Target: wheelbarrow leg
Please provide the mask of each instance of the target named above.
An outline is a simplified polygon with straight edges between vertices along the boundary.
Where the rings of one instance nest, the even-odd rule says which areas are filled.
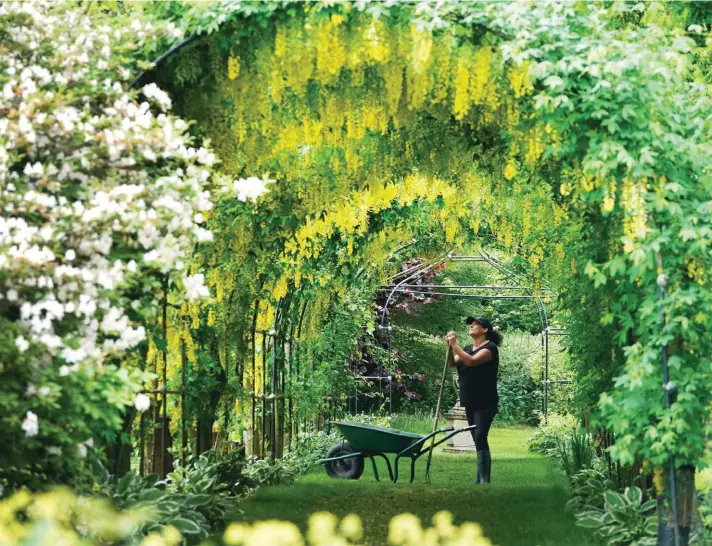
[[[400,454],[396,457],[395,466],[395,477],[393,481],[395,483],[396,483],[399,477],[399,463],[401,459],[404,455]]]
[[[378,483],[380,481],[376,463],[375,464],[375,459],[373,455],[368,455],[369,458],[372,464],[375,479]]]
[[[418,457],[411,457],[411,461],[410,478],[410,482],[411,484],[414,480],[415,474],[415,465],[417,458]]]
[[[388,471],[391,481],[395,483],[395,481],[390,461],[386,455],[381,453],[377,454],[382,457],[385,461],[387,466]]]

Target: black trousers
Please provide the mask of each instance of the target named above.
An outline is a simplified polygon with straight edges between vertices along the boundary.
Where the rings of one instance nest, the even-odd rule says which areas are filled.
[[[475,429],[471,431],[477,451],[489,451],[488,436],[489,431],[498,409],[497,405],[483,408],[474,406],[466,405],[465,410],[469,426],[476,425]]]

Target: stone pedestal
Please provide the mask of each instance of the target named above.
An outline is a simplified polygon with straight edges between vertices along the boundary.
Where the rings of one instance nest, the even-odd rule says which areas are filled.
[[[476,451],[475,445],[470,431],[457,434],[448,440],[443,451],[453,453],[472,453]],[[445,414],[447,421],[447,426],[451,426],[457,429],[463,428],[468,426],[465,409],[459,405],[459,400],[449,413]]]
[[[448,440],[443,451],[453,453],[471,453],[477,451],[471,433],[468,431],[457,434]],[[460,404],[459,396],[456,405],[445,416],[447,420],[447,426],[451,426],[456,429],[465,428],[468,424],[465,410]],[[459,393],[459,382],[457,372],[453,372],[452,376],[455,392]]]

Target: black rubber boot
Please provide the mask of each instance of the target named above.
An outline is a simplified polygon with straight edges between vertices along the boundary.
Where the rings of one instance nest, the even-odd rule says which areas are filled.
[[[478,469],[476,482],[477,484],[490,483],[491,467],[491,457],[489,451],[477,451],[477,469]]]

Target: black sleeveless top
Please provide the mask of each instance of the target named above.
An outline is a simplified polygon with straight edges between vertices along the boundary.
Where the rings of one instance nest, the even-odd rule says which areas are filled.
[[[460,391],[460,405],[465,406],[470,406],[477,409],[496,407],[499,401],[497,386],[499,359],[498,346],[494,343],[490,341],[476,349],[471,345],[462,349],[471,356],[486,348],[490,350],[492,357],[487,363],[476,366],[466,366],[461,361],[457,363]]]

